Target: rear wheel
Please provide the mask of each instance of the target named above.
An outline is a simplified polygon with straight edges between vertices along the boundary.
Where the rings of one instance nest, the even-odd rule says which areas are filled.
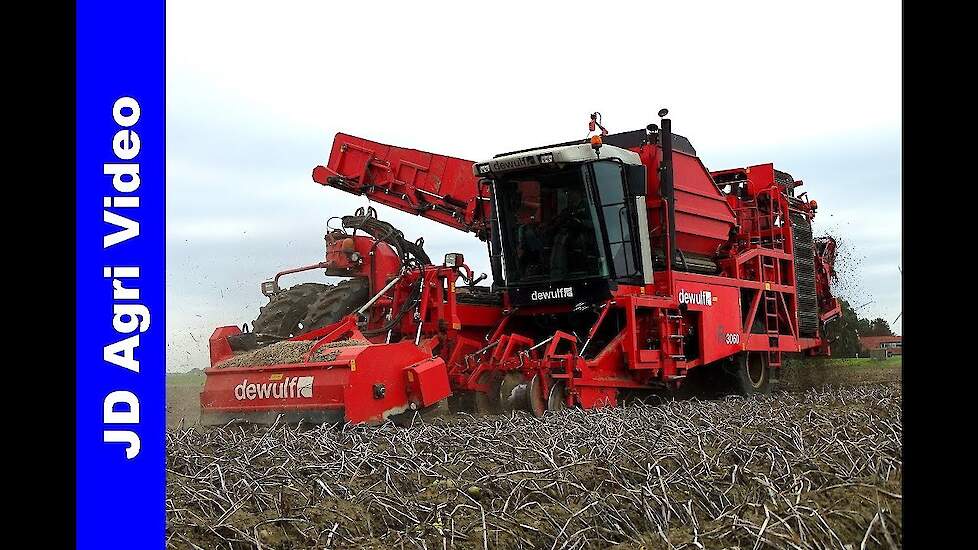
[[[326,292],[332,287],[328,285],[317,283],[303,283],[273,295],[265,306],[261,307],[258,318],[253,321],[252,326],[253,333],[282,338],[288,338],[299,333],[301,323],[310,305],[320,293]]]
[[[306,313],[301,322],[302,326],[300,334],[334,323],[353,312],[369,300],[369,280],[365,278],[352,278],[341,282],[323,292],[320,292],[307,308]]]
[[[743,352],[735,356],[691,369],[674,395],[677,399],[714,399],[729,395],[739,395],[745,397],[770,393],[772,372],[768,364],[767,354],[763,352]]]
[[[338,321],[366,302],[368,298],[369,284],[367,279],[355,278],[343,281],[336,285],[329,285],[317,283],[303,283],[274,295],[266,306],[261,308],[259,316],[253,323],[253,333],[283,339],[302,334]]]
[[[675,393],[675,397],[681,400],[692,399],[711,399],[717,397],[717,385],[715,381],[716,375],[721,369],[719,365],[703,365],[689,370]]]
[[[737,357],[734,365],[736,370],[732,373],[734,380],[734,393],[746,397],[761,394],[770,394],[771,370],[768,363],[767,353],[761,352],[744,352]]]

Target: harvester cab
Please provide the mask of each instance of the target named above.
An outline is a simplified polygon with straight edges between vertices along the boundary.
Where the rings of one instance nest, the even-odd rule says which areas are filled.
[[[473,171],[492,191],[493,219],[491,223],[490,256],[493,276],[498,288],[506,291],[512,305],[575,303],[602,303],[619,283],[642,284],[652,283],[651,251],[645,215],[646,169],[637,153],[610,144],[596,148],[587,143],[547,147],[505,154],[474,165]]]

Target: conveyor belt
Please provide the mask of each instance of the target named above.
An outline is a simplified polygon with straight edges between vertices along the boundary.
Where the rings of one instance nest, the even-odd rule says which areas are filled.
[[[812,241],[812,229],[808,219],[802,212],[790,212],[790,219],[792,228],[797,297],[798,301],[799,336],[805,338],[813,338],[817,335],[818,325],[818,303],[816,289],[814,267],[814,253]]]

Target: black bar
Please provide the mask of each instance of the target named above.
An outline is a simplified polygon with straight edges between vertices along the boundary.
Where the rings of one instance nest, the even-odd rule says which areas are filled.
[[[675,206],[675,193],[673,181],[673,170],[672,159],[673,149],[671,127],[671,119],[665,118],[661,119],[660,140],[663,155],[660,165],[660,193],[666,204],[668,221],[667,236],[670,250],[668,256],[669,270],[677,261],[676,247]]]

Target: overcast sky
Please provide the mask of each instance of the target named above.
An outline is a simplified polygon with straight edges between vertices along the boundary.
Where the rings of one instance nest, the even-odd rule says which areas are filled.
[[[802,189],[819,202],[815,234],[830,232],[844,241],[846,283],[839,291],[861,308],[861,315],[893,320],[900,314],[901,212],[901,46],[899,2],[621,2],[452,2],[427,11],[417,3],[275,3],[170,1],[167,5],[167,306],[168,370],[207,367],[207,339],[215,326],[251,322],[265,301],[258,284],[283,268],[322,261],[326,219],[367,204],[367,200],[314,184],[310,175],[314,166],[326,163],[333,136],[337,130],[384,142],[478,161],[504,151],[585,137],[588,114],[598,109],[609,132],[638,129],[656,120],[657,109],[668,106],[675,131],[689,138],[710,170],[769,162],[806,183]],[[433,223],[380,206],[377,211],[413,239],[423,235],[431,258],[460,250],[477,272],[489,271],[483,242]],[[325,281],[324,276],[311,272],[282,282]]]

